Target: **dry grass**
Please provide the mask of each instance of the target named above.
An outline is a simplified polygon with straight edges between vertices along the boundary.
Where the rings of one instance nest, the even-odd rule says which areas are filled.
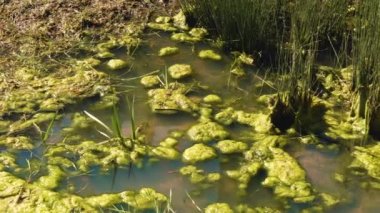
[[[48,60],[63,53],[66,55],[75,52],[77,47],[85,40],[101,38],[111,34],[116,35],[124,33],[126,29],[127,24],[133,22],[146,22],[150,16],[151,11],[159,9],[164,10],[164,6],[156,1],[124,0],[72,0],[68,1],[62,0],[27,0],[13,1],[5,0],[0,2],[0,70],[5,70],[9,71],[21,66],[40,66],[39,69],[46,69],[52,60]]]

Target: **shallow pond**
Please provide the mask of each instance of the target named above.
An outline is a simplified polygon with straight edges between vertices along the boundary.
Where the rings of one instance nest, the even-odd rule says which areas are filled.
[[[231,57],[205,43],[190,44],[171,41],[168,34],[162,33],[148,33],[143,36],[143,42],[133,56],[128,56],[123,48],[113,50],[115,57],[129,61],[132,65],[121,70],[114,71],[107,69],[105,59],[98,69],[109,74],[115,87],[120,94],[121,99],[118,106],[121,120],[121,127],[123,135],[129,135],[132,129],[125,96],[135,96],[135,108],[134,112],[137,125],[145,134],[150,145],[156,146],[161,141],[168,137],[172,131],[186,131],[197,122],[198,118],[190,113],[179,113],[172,115],[161,115],[152,113],[148,103],[147,90],[140,83],[141,77],[149,73],[159,70],[158,74],[164,77],[164,70],[174,64],[190,64],[194,72],[192,76],[182,81],[187,85],[192,85],[193,92],[189,93],[190,99],[199,100],[207,94],[216,94],[220,96],[226,105],[249,112],[258,112],[266,110],[266,105],[256,101],[261,95],[273,92],[270,87],[263,85],[263,79],[267,78],[264,71],[260,71],[256,68],[246,67],[247,75],[240,80],[230,76]],[[272,189],[263,187],[261,183],[265,178],[265,172],[261,171],[250,181],[245,195],[241,195],[236,182],[225,175],[225,171],[237,167],[243,158],[242,154],[226,155],[219,154],[217,158],[196,164],[198,168],[202,169],[206,172],[216,172],[221,174],[220,180],[210,184],[191,184],[188,178],[179,173],[180,168],[187,165],[180,160],[163,160],[153,161],[149,158],[144,158],[140,165],[132,165],[132,169],[122,167],[105,172],[96,167],[90,169],[88,173],[66,178],[58,189],[64,191],[70,188],[73,193],[82,196],[99,195],[105,193],[115,193],[127,190],[137,190],[143,187],[150,187],[161,193],[171,197],[172,208],[178,212],[198,212],[197,205],[203,210],[209,203],[224,202],[233,207],[239,204],[247,204],[252,207],[264,206],[273,208],[285,212],[299,212],[303,209],[312,206],[312,204],[297,204],[290,202],[286,209],[283,202],[275,198]],[[319,149],[314,145],[307,145],[301,144],[289,137],[289,141],[284,150],[297,160],[306,173],[307,179],[317,191],[331,194],[342,199],[341,203],[326,211],[331,212],[378,212],[380,208],[380,193],[374,190],[361,188],[359,179],[351,177],[349,182],[338,183],[334,178],[335,173],[345,173],[351,158],[347,149],[343,147],[332,150],[324,149]],[[70,126],[72,117],[74,113],[86,110],[110,126],[112,110],[91,110],[91,106],[97,102],[93,99],[69,108],[60,120],[55,122],[52,135],[47,141],[50,147],[63,140],[62,129]],[[231,133],[231,138],[251,144],[251,138],[250,128],[239,125],[233,125],[225,128]],[[91,140],[100,142],[106,139],[95,126],[75,133],[86,140]],[[217,61],[200,59],[196,54],[202,49],[212,49],[222,54],[222,61]],[[157,57],[160,49],[168,46],[175,46],[179,48],[179,54],[163,57]],[[176,147],[181,153],[193,144],[186,135],[179,139],[179,143]],[[27,167],[26,159],[32,158],[30,152],[23,151],[18,157],[17,162],[22,166]],[[42,146],[32,151],[35,156],[41,156],[45,147]],[[33,137],[37,138],[34,133],[30,133]]]

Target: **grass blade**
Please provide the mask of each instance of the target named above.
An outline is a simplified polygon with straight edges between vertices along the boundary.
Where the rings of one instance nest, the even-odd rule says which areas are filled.
[[[123,140],[122,134],[121,131],[121,127],[120,123],[118,110],[116,106],[114,104],[113,106],[113,113],[111,118],[112,122],[113,130],[115,134],[115,136],[122,140]]]
[[[99,124],[103,127],[110,133],[112,134],[113,132],[106,124],[101,121],[96,117],[90,113],[86,111],[84,111],[85,114],[93,120]]]
[[[49,137],[54,125],[54,123],[58,113],[56,112],[53,117],[49,124],[49,125],[46,131],[43,136],[42,141],[44,143],[46,142]]]
[[[136,130],[135,117],[134,109],[135,101],[135,96],[133,96],[132,98],[132,102],[129,98],[129,97],[126,98],[128,106],[130,118],[131,125],[131,129],[132,133],[131,131],[132,138],[133,140],[137,140]]]
[[[113,174],[112,179],[111,189],[113,189],[115,183],[118,170],[118,166],[116,162],[113,162],[113,166],[114,166],[113,170]]]

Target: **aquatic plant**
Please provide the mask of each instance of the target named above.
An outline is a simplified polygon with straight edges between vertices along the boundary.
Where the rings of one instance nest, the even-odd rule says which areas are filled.
[[[130,117],[131,129],[132,140],[135,141],[137,140],[137,130],[135,122],[135,108],[134,110],[135,102],[135,96],[132,96],[132,100],[131,101],[129,97],[126,97],[127,102],[128,106],[128,112]],[[132,145],[133,147],[133,144]]]
[[[286,15],[289,19],[288,23],[283,23],[288,30],[283,31],[282,41],[279,41],[278,64],[280,70],[283,76],[278,80],[279,90],[279,98],[273,103],[271,119],[273,124],[281,130],[288,129],[295,121],[302,124],[302,118],[310,109],[313,96],[323,89],[316,75],[316,61],[326,38],[331,38],[332,34],[340,34],[344,29],[342,26],[345,20],[345,16],[349,1],[345,0],[321,2],[317,0],[308,0],[304,1],[295,1],[288,3],[285,11]],[[333,45],[329,46],[334,49]]]
[[[313,66],[315,62],[316,52],[318,48],[318,41],[320,33],[321,17],[322,7],[319,1],[313,0],[308,0],[304,1],[294,1],[293,5],[288,5],[290,16],[290,30],[284,39],[280,53],[281,64],[283,73],[286,77],[283,82],[283,86],[280,90],[282,91],[284,96],[281,101],[291,108],[295,111],[300,108],[307,108],[311,101],[311,89],[313,82]]]
[[[53,117],[48,126],[45,132],[40,131],[42,143],[46,143],[46,142],[50,136],[53,129],[54,123],[58,114],[58,112],[56,112]]]
[[[329,49],[322,54],[330,51],[339,56],[339,50],[337,46],[346,46],[336,41],[342,38],[345,31],[347,11],[351,1],[347,0],[326,1],[310,0],[303,1],[299,0],[294,1],[284,0],[242,0],[234,1],[212,0],[208,1],[192,0],[182,0],[181,5],[188,16],[196,19],[199,24],[209,27],[215,34],[220,35],[223,40],[227,42],[227,48],[253,54],[257,64],[271,67],[273,71],[278,71],[281,76],[276,83],[279,95],[278,101],[273,105],[274,109],[281,107],[287,111],[278,118],[288,117],[289,125],[280,128],[285,129],[294,123],[296,114],[309,108],[312,96],[316,94],[316,90],[320,89],[316,76],[315,69],[316,60],[321,52],[321,48]],[[239,68],[233,65],[231,69],[239,75],[243,75]],[[284,110],[274,110],[278,112]]]
[[[134,109],[135,97],[133,96],[131,101],[127,95],[126,99],[128,106],[128,113],[130,117],[131,127],[131,138],[127,138],[124,134],[123,136],[121,123],[119,118],[120,114],[119,110],[115,104],[113,105],[112,110],[111,120],[112,124],[112,128],[111,128],[95,116],[85,110],[84,113],[97,123],[101,125],[106,131],[112,135],[112,138],[108,134],[98,130],[98,132],[104,136],[106,136],[109,140],[116,139],[119,143],[126,151],[131,152],[134,150],[135,143],[139,142],[138,141],[137,132],[137,128],[135,122],[135,114]],[[118,170],[118,164],[113,160],[113,167],[114,165],[111,188],[113,188],[116,178]],[[130,156],[129,167],[129,176],[131,173],[133,160]]]
[[[352,108],[354,116],[361,117],[366,119],[366,132],[375,135],[379,136],[380,131],[378,125],[379,121],[380,107],[380,62],[378,58],[380,50],[380,23],[378,20],[380,16],[380,2],[375,0],[365,0],[357,3],[356,5],[357,9],[356,26],[354,33],[353,58],[353,67],[352,88],[355,94]]]
[[[207,1],[197,0],[181,0],[180,2],[183,9],[187,15],[194,18],[203,25],[207,26],[211,31],[221,36],[222,40],[226,41],[228,49],[237,49],[245,52],[254,53],[262,52],[264,56],[269,58],[273,57],[275,52],[278,38],[281,34],[281,29],[279,26],[279,13],[284,1],[272,0],[249,0],[251,1],[243,0],[228,1],[222,0],[211,0]]]
[[[191,75],[193,71],[192,70],[191,66],[187,64],[175,64],[171,66],[167,69],[167,70],[170,75],[173,79],[179,80],[187,77]]]
[[[186,194],[189,199],[190,199],[192,204],[193,204],[195,209],[199,212],[203,212],[201,208],[200,208],[196,202],[191,196],[187,190],[186,189]]]
[[[119,113],[120,114],[116,105],[113,105],[112,111],[112,115],[111,118],[114,135],[114,137],[117,137],[120,142],[120,143],[126,150],[130,150],[130,149],[125,143],[125,138],[122,134],[122,129],[119,117]]]
[[[103,122],[95,116],[88,112],[89,111],[84,111],[84,112],[86,115],[97,123],[101,125],[105,130],[107,130],[108,133],[112,134],[113,132],[110,127]],[[107,134],[98,130],[98,132],[104,136],[105,136],[110,139],[111,137]]]
[[[158,79],[163,87],[166,89],[169,89],[169,79],[168,81],[169,76],[169,72],[167,67],[166,66],[163,72],[159,78],[158,76]],[[162,77],[163,79],[163,80],[161,79]]]

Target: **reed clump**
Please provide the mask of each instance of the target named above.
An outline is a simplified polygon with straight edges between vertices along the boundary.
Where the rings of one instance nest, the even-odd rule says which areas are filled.
[[[182,0],[181,5],[188,16],[194,18],[199,23],[210,28],[227,43],[227,48],[252,53],[263,58],[254,60],[263,62],[259,65],[269,66],[280,75],[277,84],[278,98],[272,104],[272,113],[281,113],[272,116],[272,122],[288,120],[287,125],[280,128],[285,130],[301,117],[306,115],[311,107],[313,96],[317,95],[323,89],[316,75],[316,68],[322,57],[329,54],[340,68],[353,63],[351,90],[355,94],[351,101],[352,109],[351,116],[366,119],[366,133],[376,137],[380,136],[380,61],[378,57],[380,50],[380,2],[376,0],[363,0],[359,1],[345,0],[326,1],[312,0],[237,0],[233,1],[219,0],[202,1],[198,0]]]
[[[302,1],[288,1],[285,13],[289,22],[284,24],[287,30],[283,32],[283,40],[279,41],[279,52],[278,56],[279,60],[278,66],[284,76],[283,80],[279,82],[280,86],[280,90],[286,97],[282,98],[294,109],[299,112],[302,109],[308,109],[311,103],[311,99],[318,89],[318,82],[316,77],[315,68],[319,54],[327,54],[320,49],[326,47],[327,40],[331,43],[331,37],[342,37],[344,31],[346,12],[350,1],[346,0],[326,1],[322,2],[317,0],[304,0]]]
[[[210,0],[206,1],[200,0],[180,0],[183,9],[188,16],[192,17],[199,23],[207,27],[212,31],[221,37],[221,39],[227,43],[227,49],[237,49],[244,52],[257,53],[269,60],[276,55],[277,41],[282,36],[281,17],[281,13],[284,0],[234,0]]]
[[[352,89],[355,95],[352,102],[352,112],[353,116],[365,118],[366,122],[366,129],[367,133],[380,137],[380,129],[379,127],[380,121],[380,62],[379,58],[380,52],[380,22],[378,21],[380,17],[380,2],[376,0],[365,0],[363,1],[357,2],[355,6],[357,10],[355,28],[353,36],[353,68]]]

